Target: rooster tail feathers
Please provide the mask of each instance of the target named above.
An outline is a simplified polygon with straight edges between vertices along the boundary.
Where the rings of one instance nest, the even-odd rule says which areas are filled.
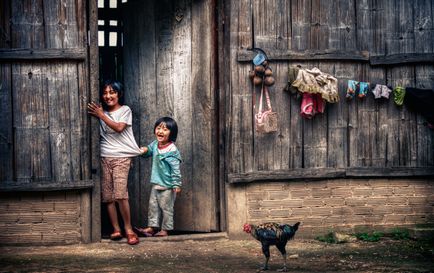
[[[283,232],[285,240],[291,240],[294,236],[296,232],[297,231],[300,224],[300,222],[297,222],[294,226],[288,225],[281,225],[280,227]]]

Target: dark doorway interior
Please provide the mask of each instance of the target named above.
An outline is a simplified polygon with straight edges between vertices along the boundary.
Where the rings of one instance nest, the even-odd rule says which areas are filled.
[[[122,12],[121,8],[123,3],[127,3],[127,0],[98,0],[98,36],[99,58],[99,72],[100,86],[102,86],[104,81],[109,79],[113,79],[123,83],[123,54],[122,50],[123,44],[123,33]],[[112,231],[112,228],[109,219],[106,206],[103,202],[101,206],[101,232],[102,238],[108,238]],[[120,222],[121,227],[123,226],[122,217],[118,217]],[[120,213],[118,209],[118,216],[120,216]]]

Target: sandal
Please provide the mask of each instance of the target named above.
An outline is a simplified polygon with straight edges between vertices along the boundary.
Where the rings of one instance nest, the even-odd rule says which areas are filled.
[[[164,230],[162,230],[160,231],[153,236],[157,237],[164,237],[168,236],[168,232]]]
[[[154,233],[154,230],[150,227],[145,228],[141,228],[133,227],[134,231],[143,237],[152,237]]]
[[[139,243],[139,241],[138,236],[134,233],[128,233],[126,234],[127,236],[127,243],[130,245],[135,245]]]
[[[116,240],[114,241],[122,239],[122,235],[120,231],[115,231],[110,235],[110,239],[112,240]]]

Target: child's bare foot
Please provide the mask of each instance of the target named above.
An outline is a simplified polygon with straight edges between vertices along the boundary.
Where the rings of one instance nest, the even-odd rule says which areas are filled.
[[[163,237],[168,236],[168,232],[166,230],[162,230],[160,231],[153,236],[157,237]]]

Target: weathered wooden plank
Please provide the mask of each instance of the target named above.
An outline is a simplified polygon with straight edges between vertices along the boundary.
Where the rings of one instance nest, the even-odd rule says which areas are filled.
[[[90,176],[94,182],[94,186],[91,193],[91,214],[92,224],[91,239],[93,243],[101,240],[101,198],[100,173],[99,150],[99,121],[93,117],[86,127],[90,132],[90,136],[88,139],[91,151],[89,159],[91,171]],[[98,24],[98,10],[96,1],[88,1],[89,13],[89,41],[88,70],[86,70],[88,89],[87,97],[84,101],[99,101],[99,75],[95,72],[99,70],[98,43]],[[91,117],[88,116],[88,122]]]
[[[193,132],[194,127],[200,127],[207,130],[201,126],[194,126],[193,116],[196,110],[197,104],[193,101],[192,86],[193,78],[184,76],[189,74],[194,70],[192,66],[193,49],[198,50],[197,48],[192,48],[192,23],[201,24],[197,21],[193,22],[192,13],[192,2],[188,0],[177,1],[174,8],[177,15],[178,16],[173,23],[174,24],[173,67],[176,72],[172,77],[174,88],[174,117],[178,124],[178,136],[177,145],[180,149],[183,160],[181,167],[183,178],[182,194],[178,196],[175,206],[176,211],[175,216],[175,221],[177,229],[186,230],[194,230],[195,225],[193,221],[186,221],[186,219],[194,219],[195,208],[198,204],[194,197],[195,193],[194,185],[196,182],[193,175],[198,172],[190,162],[194,162],[196,154],[193,149],[194,145]],[[209,221],[210,217],[205,217],[201,220]]]
[[[45,48],[44,16],[43,5],[43,0],[31,0],[29,1],[11,1],[11,13],[10,28],[11,48]]]
[[[62,48],[75,47],[78,45],[82,45],[82,40],[84,37],[78,37],[79,32],[83,35],[85,28],[78,31],[77,26],[78,21],[82,20],[82,18],[77,18],[76,12],[77,8],[77,1],[61,0],[63,1],[43,1],[44,15],[44,30],[46,47],[51,48]],[[81,5],[81,0],[78,4],[79,8]],[[82,23],[79,26],[84,27]]]
[[[228,175],[228,182],[233,183],[269,182],[274,181],[288,181],[301,180],[305,181],[312,180],[335,179],[346,178],[357,178],[364,177],[368,178],[383,177],[434,177],[434,169],[432,166],[428,168],[424,167],[420,168],[414,167],[381,168],[375,167],[361,167],[339,168],[315,168],[305,169],[307,168],[289,170],[273,171],[257,171],[249,173],[236,173]]]
[[[230,6],[221,1],[217,1],[218,15],[216,30],[218,34],[218,45],[217,50],[219,74],[217,72],[219,89],[217,98],[219,119],[218,120],[218,152],[219,200],[220,200],[219,205],[220,212],[219,214],[220,226],[219,230],[224,231],[228,229],[227,203],[221,200],[226,200],[226,193],[227,171],[230,159],[228,149],[227,135],[228,131],[227,120],[231,118],[226,113],[228,99],[227,95],[230,89],[230,72],[226,71],[222,73],[220,68],[225,67],[229,67],[230,62],[228,57],[230,54],[229,49],[229,43],[225,42],[229,40],[230,34],[229,29],[225,24],[228,20],[227,16],[230,15]]]
[[[87,112],[87,105],[89,98],[89,90],[88,85],[89,79],[87,69],[88,65],[85,63],[77,64],[78,82],[77,80],[77,93],[72,95],[77,97],[77,103],[74,116],[72,118],[74,124],[72,124],[72,137],[76,143],[72,147],[80,147],[79,155],[77,166],[78,171],[75,172],[74,179],[87,179],[91,178],[91,144],[88,138],[89,135],[87,130],[90,130],[90,124]]]
[[[330,60],[353,61],[370,62],[370,56],[368,51],[347,51],[332,49],[326,49],[322,50],[320,49],[296,50],[287,50],[268,48],[265,47],[264,50],[266,50],[268,58],[272,61],[283,61],[287,60],[296,61],[319,60]],[[244,62],[251,61],[255,55],[252,51],[244,49],[237,52],[237,61]]]
[[[239,48],[245,48],[252,47],[252,15],[252,0],[244,0],[242,1],[232,1],[230,4],[230,14],[228,15],[230,22],[230,35],[229,40],[232,41],[229,46],[230,63],[229,67],[237,67],[237,69],[229,69],[230,77],[230,88],[227,94],[227,108],[229,119],[227,125],[229,129],[227,138],[228,148],[228,154],[231,160],[227,170],[241,172],[253,170],[254,137],[252,101],[253,88],[248,77],[248,71],[253,67],[250,65],[239,65],[235,60],[236,53]]]
[[[15,146],[14,155],[15,153],[14,162],[15,167],[14,172],[14,177],[17,182],[30,180],[35,181],[44,180],[44,181],[52,179],[52,171],[49,140],[49,132],[48,128],[15,128],[14,142]],[[28,147],[25,149],[21,148],[23,147]]]
[[[349,178],[352,177],[413,177],[417,176],[432,177],[434,176],[434,168],[431,167],[427,168],[406,167],[388,168],[369,167],[367,168],[348,168],[345,172],[345,176]]]
[[[345,177],[345,169],[325,168],[295,168],[291,170],[271,171],[258,171],[247,173],[236,173],[228,175],[228,183],[241,183],[263,181],[286,181],[310,179],[317,179],[336,178]]]
[[[311,19],[312,1],[308,0],[297,0],[295,1],[291,1],[292,31],[292,45],[291,49],[297,51],[302,51],[309,50],[310,41],[310,37]]]
[[[172,56],[171,52],[173,47],[173,31],[172,24],[174,20],[173,15],[174,13],[172,1],[168,0],[163,0],[156,3],[155,9],[156,15],[156,36],[157,48],[156,60],[157,94],[157,112],[159,116],[173,116],[173,107],[174,103],[173,98],[173,90],[174,88],[172,78],[173,73]]]
[[[43,60],[50,59],[57,60],[55,59],[84,61],[87,55],[86,48],[75,48],[53,49],[54,48],[46,49],[21,49],[0,49],[0,60]]]
[[[124,69],[125,91],[125,103],[131,107],[133,114],[133,130],[138,141],[139,146],[147,146],[155,137],[153,130],[154,123],[157,118],[156,114],[152,115],[152,112],[156,112],[156,101],[157,95],[156,91],[155,68],[155,63],[154,2],[150,1],[137,1],[133,2],[128,2],[124,7],[123,11],[124,23]],[[150,178],[151,160],[139,159],[134,161],[134,167],[130,169],[129,186],[131,218],[133,225],[142,226],[146,225],[148,208],[149,197],[151,186],[149,182]],[[136,11],[141,11],[140,15],[130,16],[137,13]]]
[[[46,91],[45,78],[46,74],[43,70],[43,67],[38,65],[19,64],[12,67],[12,90],[16,90],[12,95],[13,109],[18,109],[13,116],[14,119],[13,124],[15,131],[14,137],[15,169],[15,177],[18,181],[22,179],[34,178],[35,180],[51,178],[51,160],[50,156],[49,139],[48,97]],[[29,147],[29,150],[22,148]]]
[[[378,66],[379,65],[383,66],[388,65],[413,64],[428,63],[433,63],[434,61],[434,54],[432,53],[399,53],[397,54],[391,54],[384,56],[371,56],[369,60],[369,63],[374,66]]]
[[[51,180],[43,180],[35,182],[28,180],[24,180],[19,182],[15,181],[3,181],[0,185],[0,192],[27,192],[50,191],[63,191],[72,190],[89,189],[94,187],[94,180],[84,180],[70,181],[54,182]]]
[[[191,85],[194,114],[192,118],[193,154],[193,162],[194,166],[192,179],[194,192],[193,197],[193,216],[201,221],[194,221],[194,227],[196,231],[209,231],[215,228],[215,223],[213,219],[216,214],[216,202],[215,189],[216,185],[215,174],[216,168],[214,139],[212,137],[213,124],[215,124],[215,109],[213,108],[215,95],[215,86],[212,85],[212,77],[210,68],[213,64],[211,54],[213,50],[212,42],[214,33],[210,31],[209,27],[214,19],[211,1],[207,0],[200,3],[195,2],[192,7],[191,23],[192,55],[191,76],[193,80]]]
[[[12,111],[13,107],[12,102],[12,95],[11,68],[11,64],[5,63],[0,64],[0,107],[1,111],[0,120],[0,181],[12,180],[13,176],[13,160],[11,160],[13,157],[14,146],[13,137],[13,130],[12,126],[13,122],[13,115]]]

